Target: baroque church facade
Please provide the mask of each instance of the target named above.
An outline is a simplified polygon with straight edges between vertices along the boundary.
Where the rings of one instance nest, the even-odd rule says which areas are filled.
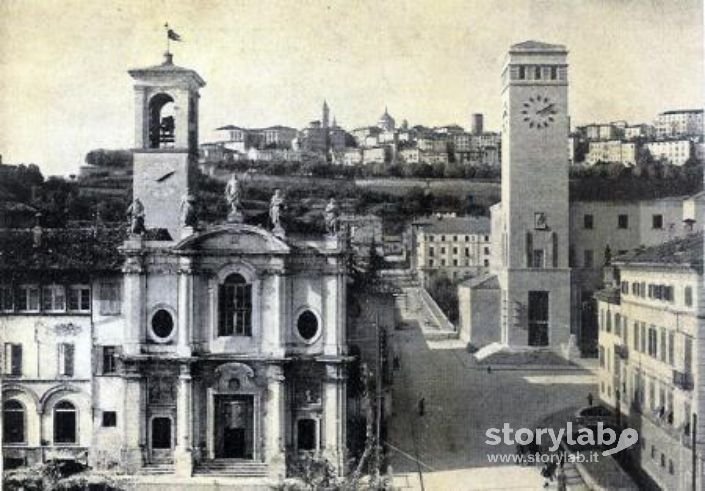
[[[130,233],[86,232],[81,244],[70,244],[65,232],[43,230],[38,226],[30,233],[4,234],[6,242],[27,243],[0,260],[3,271],[0,326],[3,337],[3,454],[9,466],[26,465],[54,458],[85,460],[95,468],[120,468],[129,473],[171,473],[181,476],[221,474],[279,480],[286,476],[287,456],[307,452],[325,457],[339,474],[344,473],[346,449],[347,346],[346,341],[348,258],[345,236],[330,222],[327,235],[288,235],[279,221],[280,200],[272,199],[272,229],[244,223],[238,183],[229,186],[230,215],[219,224],[199,227],[193,208],[197,159],[199,90],[206,84],[195,71],[174,65],[169,53],[162,65],[129,71],[135,82],[135,135],[132,221]]]

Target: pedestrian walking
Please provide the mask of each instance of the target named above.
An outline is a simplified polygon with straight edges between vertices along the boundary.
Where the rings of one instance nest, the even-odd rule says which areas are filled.
[[[489,364],[487,367],[487,373],[490,374],[492,373],[492,368]]]
[[[558,473],[556,478],[557,482],[557,490],[560,491],[566,491],[567,489],[567,477],[564,469],[561,467]]]
[[[543,466],[541,473],[545,480],[544,483],[544,487],[548,487],[553,480],[557,466],[556,462],[548,462]]]
[[[592,406],[593,404],[593,396],[591,392],[589,392],[587,396],[587,401],[589,406]]]
[[[425,412],[425,398],[422,397],[418,402],[418,410],[419,416],[424,416]]]

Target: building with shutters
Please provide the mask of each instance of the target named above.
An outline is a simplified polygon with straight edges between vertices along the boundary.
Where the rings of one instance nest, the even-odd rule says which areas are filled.
[[[628,253],[615,259],[609,270],[612,274],[604,289],[597,292],[599,335],[599,398],[618,412],[626,425],[639,431],[639,444],[629,450],[629,456],[663,489],[692,489],[694,464],[699,489],[703,478],[703,444],[700,436],[705,429],[702,420],[705,410],[703,406],[702,355],[705,302],[703,295],[703,235],[698,232],[662,244]]]

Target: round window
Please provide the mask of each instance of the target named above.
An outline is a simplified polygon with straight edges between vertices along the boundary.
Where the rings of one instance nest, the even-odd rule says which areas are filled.
[[[152,322],[151,323],[153,332],[156,337],[164,339],[170,337],[174,328],[174,324],[172,316],[166,309],[160,309],[155,312],[152,318]]]
[[[297,325],[297,329],[300,336],[306,341],[310,341],[317,335],[318,331],[318,320],[314,313],[307,310],[300,314],[298,318]]]

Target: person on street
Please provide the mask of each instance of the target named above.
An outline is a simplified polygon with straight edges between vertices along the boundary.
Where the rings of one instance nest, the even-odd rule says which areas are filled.
[[[418,410],[419,416],[424,416],[425,412],[425,398],[422,397],[418,402]]]
[[[591,392],[589,392],[587,396],[587,401],[589,406],[592,406],[593,404],[593,396]]]

